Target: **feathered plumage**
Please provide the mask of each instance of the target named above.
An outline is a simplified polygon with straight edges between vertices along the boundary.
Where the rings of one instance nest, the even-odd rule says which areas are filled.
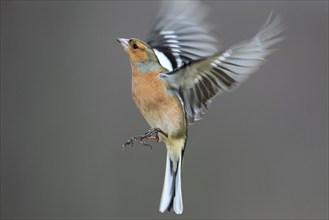
[[[281,16],[273,18],[272,13],[258,33],[249,40],[244,41],[225,50],[220,50],[216,38],[212,33],[212,26],[205,20],[208,10],[203,3],[196,1],[164,1],[150,33],[146,43],[138,39],[118,39],[129,56],[132,69],[132,96],[138,108],[153,130],[161,131],[159,135],[160,140],[165,142],[167,150],[165,177],[159,211],[164,212],[173,208],[176,214],[183,214],[183,204],[181,184],[181,169],[187,137],[187,125],[201,119],[209,107],[214,97],[226,91],[230,91],[242,83],[264,63],[265,59],[273,50],[273,46],[283,39],[280,35],[283,29]],[[154,138],[148,135],[131,139],[128,144],[137,139],[141,140]]]

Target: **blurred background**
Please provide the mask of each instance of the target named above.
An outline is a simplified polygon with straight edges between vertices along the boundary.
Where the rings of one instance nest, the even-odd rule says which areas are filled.
[[[134,37],[145,39],[159,6],[159,2],[147,1],[1,1],[1,219],[168,219],[172,218],[197,219],[328,219],[328,1],[204,1],[210,7],[209,20],[217,25],[222,44],[218,47],[225,48],[253,36],[272,11],[281,14],[287,29],[284,33],[286,39],[277,46],[278,50],[261,69],[236,91],[217,97],[203,120],[190,127],[183,172],[184,213],[180,217],[170,213],[162,214],[158,212],[165,168],[165,148],[163,143],[153,144],[153,151],[137,144],[132,148],[121,149],[122,143],[133,135],[144,133],[149,127],[136,108],[130,96],[131,76],[129,59],[115,39],[119,37]]]

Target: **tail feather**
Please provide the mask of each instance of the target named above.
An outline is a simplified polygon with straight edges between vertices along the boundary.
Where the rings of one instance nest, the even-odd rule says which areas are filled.
[[[178,168],[175,173],[173,163],[170,158],[169,152],[167,152],[166,167],[164,183],[161,199],[159,211],[162,212],[169,211],[173,208],[176,214],[182,214],[183,210],[182,190],[181,189],[181,155],[178,162]]]
[[[175,184],[175,195],[173,203],[173,208],[176,214],[182,214],[183,212],[183,203],[181,185],[181,165],[182,163],[181,156],[178,163],[178,167],[176,175]]]
[[[168,211],[171,209],[173,197],[174,195],[175,186],[174,185],[175,179],[175,175],[173,171],[172,170],[172,166],[169,154],[169,152],[167,152],[166,163],[166,169],[165,173],[164,184],[161,199],[159,211],[160,209],[160,212],[165,212],[167,209]]]

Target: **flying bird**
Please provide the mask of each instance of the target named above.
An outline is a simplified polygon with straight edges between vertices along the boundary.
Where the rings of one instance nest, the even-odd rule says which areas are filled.
[[[121,38],[117,39],[128,54],[130,60],[132,72],[132,97],[138,108],[150,126],[150,130],[143,135],[132,137],[124,145],[131,145],[136,141],[150,147],[144,140],[155,140],[164,142],[167,150],[165,176],[159,211],[164,212],[173,209],[176,214],[183,214],[183,205],[181,181],[182,162],[188,136],[188,125],[201,119],[209,107],[213,99],[218,95],[236,88],[243,82],[263,64],[267,56],[274,51],[273,46],[283,39],[280,35],[283,30],[282,20],[280,16],[273,18],[272,13],[256,35],[250,39],[232,46],[225,50],[219,50],[219,43],[213,33],[212,26],[205,20],[209,10],[203,3],[196,1],[164,1],[156,18],[148,38],[145,42],[136,38]]]

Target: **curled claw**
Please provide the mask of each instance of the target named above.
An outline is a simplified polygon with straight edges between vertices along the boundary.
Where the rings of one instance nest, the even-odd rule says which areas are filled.
[[[152,145],[146,143],[142,141],[141,142],[145,147],[149,147],[150,149],[151,151],[152,149]]]
[[[126,147],[127,145],[131,145],[129,146],[133,147],[134,141],[134,139],[132,138],[128,140],[122,145],[122,148]]]

